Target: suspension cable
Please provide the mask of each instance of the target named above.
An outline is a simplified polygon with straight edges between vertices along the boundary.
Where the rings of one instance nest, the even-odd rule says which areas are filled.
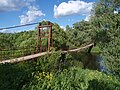
[[[0,28],[0,30],[8,29],[21,27],[25,26],[36,25],[34,24],[39,24],[41,22],[34,22],[36,23],[32,23],[21,25],[12,26],[8,27]]]

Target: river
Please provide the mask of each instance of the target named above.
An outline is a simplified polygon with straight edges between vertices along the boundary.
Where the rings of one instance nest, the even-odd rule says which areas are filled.
[[[105,64],[105,60],[104,59],[100,54],[101,53],[91,53],[87,54],[86,58],[87,56],[86,62],[84,62],[84,68],[95,70],[97,70],[101,72],[108,73],[106,72],[110,72],[107,68]]]

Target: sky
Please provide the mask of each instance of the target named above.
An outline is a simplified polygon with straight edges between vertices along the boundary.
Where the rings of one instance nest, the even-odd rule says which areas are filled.
[[[43,20],[45,20],[57,23],[63,28],[67,25],[71,26],[76,22],[80,22],[78,21],[84,20],[88,21],[91,14],[90,13],[94,3],[97,1],[95,0],[0,0],[0,28],[12,26],[26,24],[30,23],[39,22]],[[26,30],[31,30],[35,28],[35,24],[34,26],[32,26],[20,28],[8,30],[3,30],[0,32],[18,32]]]

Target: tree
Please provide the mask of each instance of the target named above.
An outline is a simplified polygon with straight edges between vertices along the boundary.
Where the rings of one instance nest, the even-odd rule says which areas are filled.
[[[81,22],[77,22],[73,24],[73,29],[72,29],[68,31],[66,31],[68,37],[68,41],[67,44],[71,47],[73,48],[77,46],[82,46],[80,45],[92,42],[92,38],[93,34],[92,27],[91,23],[87,21],[79,21]]]
[[[61,28],[60,27],[58,24],[54,23],[53,26],[52,31],[53,35],[54,47],[56,47],[58,49],[63,49],[61,48],[66,49],[67,48],[67,44],[66,46],[67,40],[67,36],[65,31]]]
[[[96,41],[103,52],[102,54],[105,58],[106,66],[107,64],[108,69],[112,71],[112,73],[119,77],[120,77],[120,13],[116,14],[115,12],[114,14],[114,11],[119,9],[120,7],[120,1],[118,0],[100,0],[100,2],[96,3],[93,11],[93,17],[91,19],[94,26],[94,29],[96,33],[95,40]]]
[[[70,31],[72,28],[68,25],[66,25],[66,31]]]

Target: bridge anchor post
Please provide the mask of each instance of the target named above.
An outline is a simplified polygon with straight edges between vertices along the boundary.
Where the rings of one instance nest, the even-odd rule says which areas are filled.
[[[91,53],[91,51],[94,45],[95,47],[96,45],[96,43],[93,44],[93,45],[89,47],[88,52],[89,53]]]

